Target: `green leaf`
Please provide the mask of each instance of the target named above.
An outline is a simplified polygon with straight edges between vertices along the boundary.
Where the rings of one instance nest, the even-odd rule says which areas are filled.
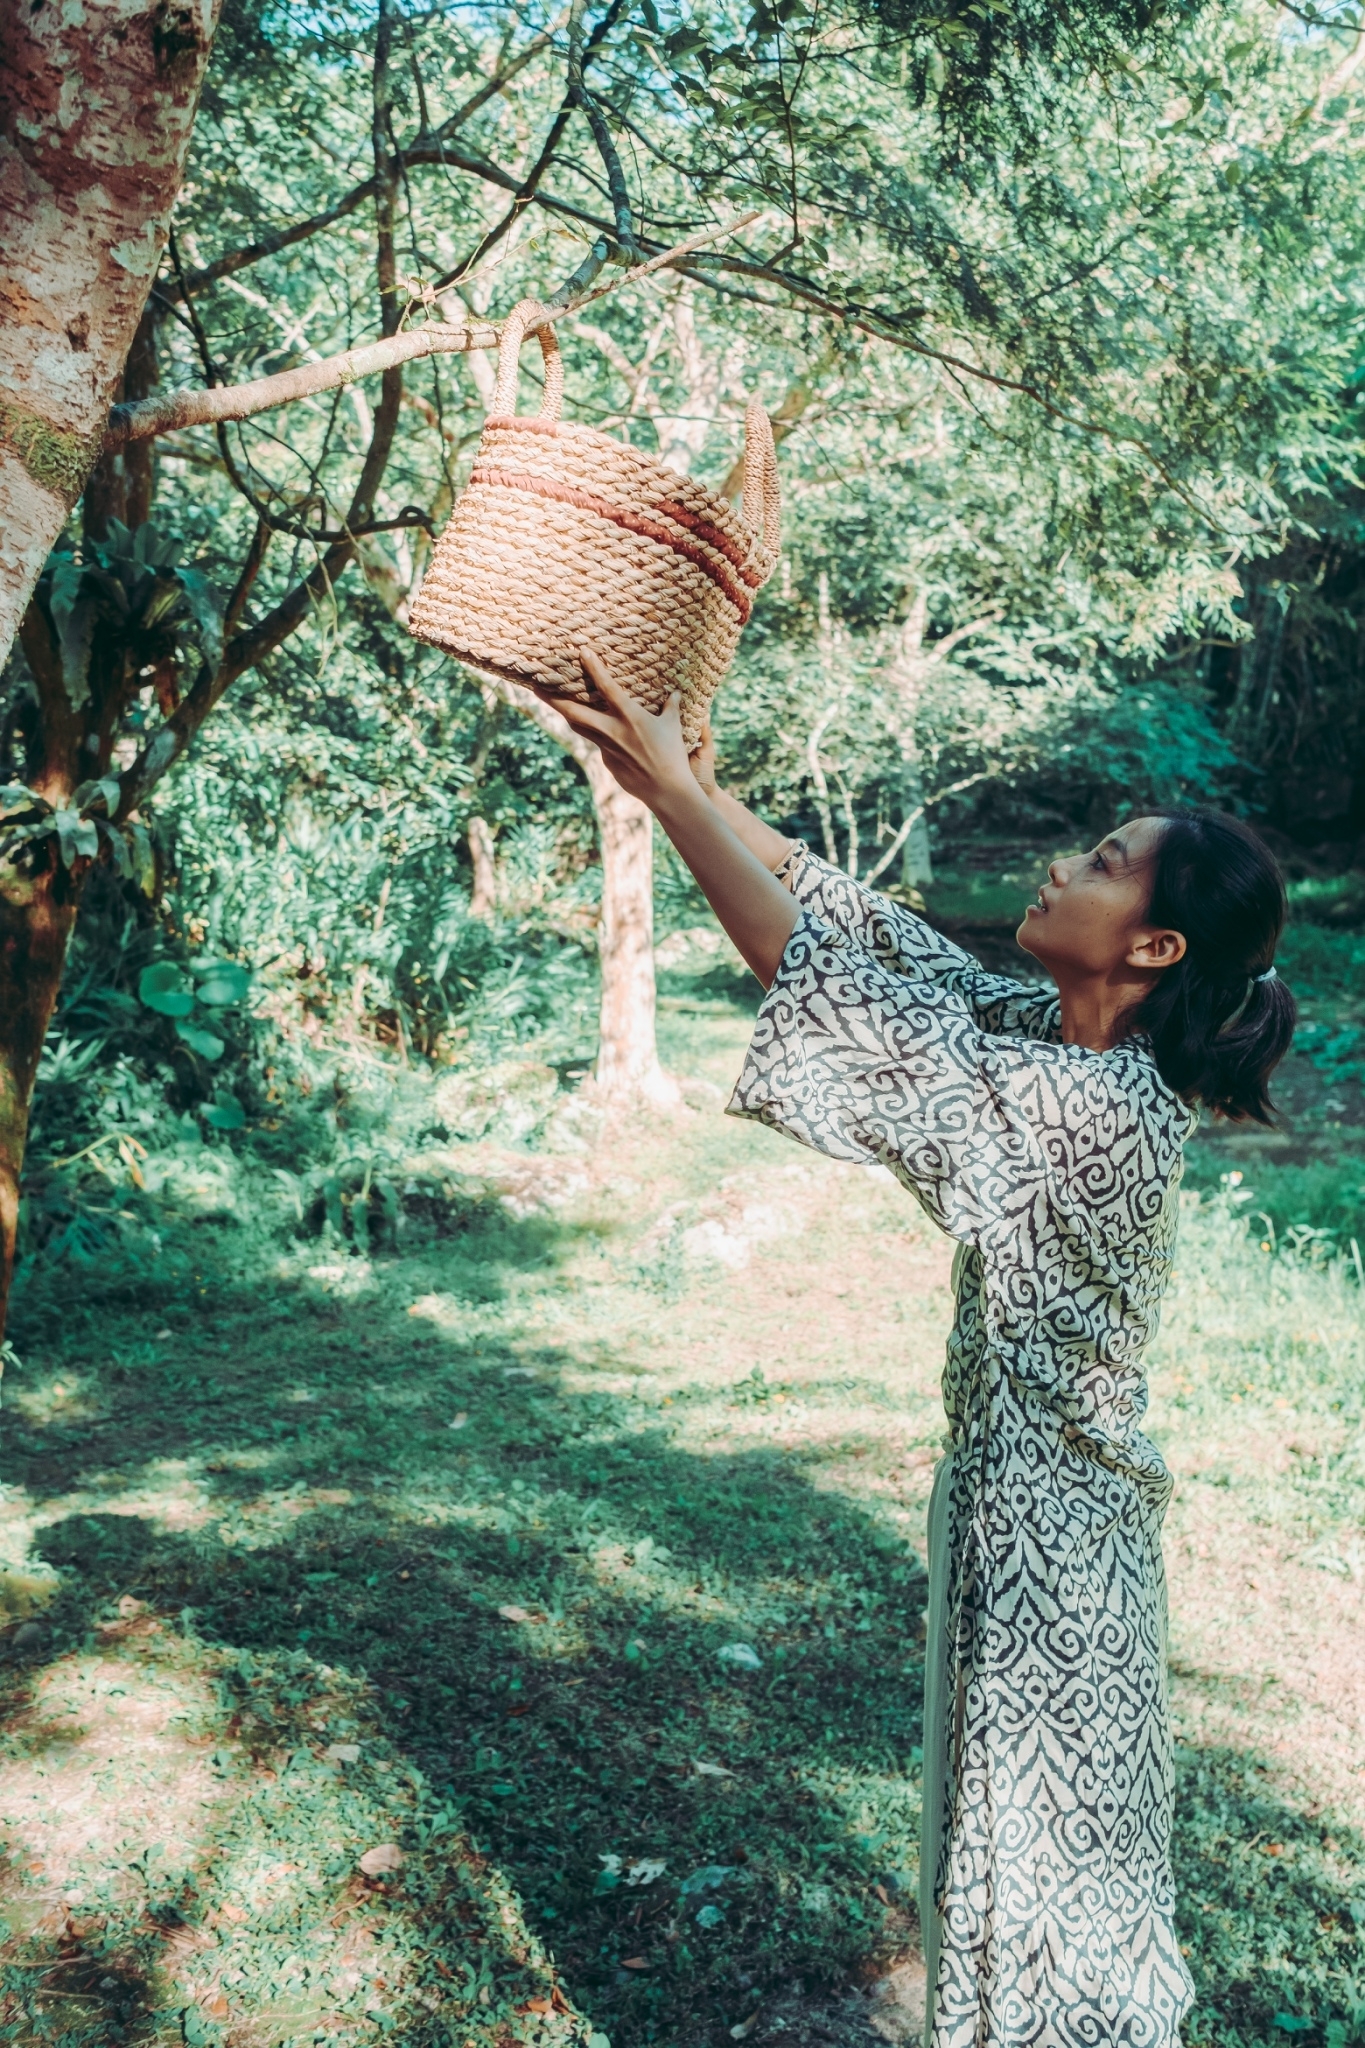
[[[223,607],[217,593],[202,572],[190,567],[177,570],[203,659],[209,669],[216,670],[221,662],[224,640],[224,622]]]
[[[1315,2023],[1311,2018],[1305,2018],[1285,2013],[1276,2013],[1272,2023],[1276,2029],[1291,2034],[1312,2030]]]
[[[97,821],[97,827],[106,837],[112,862],[121,879],[131,879],[133,875],[132,857],[124,834],[102,817]]]
[[[123,829],[131,850],[134,871],[138,884],[144,895],[150,899],[154,896],[156,887],[156,865],[155,854],[150,835],[143,824],[131,820]]]
[[[221,1057],[225,1049],[225,1041],[215,1034],[200,1027],[185,1022],[182,1017],[177,1017],[175,1024],[176,1034],[192,1051],[207,1061],[212,1062]]]
[[[63,808],[54,812],[51,821],[58,834],[61,858],[69,869],[77,857],[83,856],[93,858],[98,855],[98,835],[94,820],[82,819],[73,808]]]
[[[25,785],[12,784],[0,789],[0,818],[20,813],[35,807],[47,814],[52,808],[48,802]]]
[[[211,1007],[220,1007],[241,1002],[250,991],[251,973],[237,962],[216,961],[198,985],[198,1000]],[[195,967],[196,974],[204,973],[201,967]]]
[[[186,1017],[193,1011],[195,998],[179,969],[172,962],[160,961],[145,967],[139,979],[138,998],[144,1005],[159,1014],[178,1019]]]
[[[83,591],[59,612],[54,591],[53,617],[57,630],[63,684],[72,709],[79,710],[90,700],[88,672],[98,608],[96,597],[88,591]]]
[[[246,1120],[245,1112],[236,1098],[226,1091],[219,1091],[212,1102],[203,1106],[202,1113],[206,1121],[215,1129],[226,1131],[238,1130],[244,1127]]]

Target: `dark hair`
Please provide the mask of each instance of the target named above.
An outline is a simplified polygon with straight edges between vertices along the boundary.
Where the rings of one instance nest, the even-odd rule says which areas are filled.
[[[1147,922],[1182,933],[1188,946],[1181,960],[1162,971],[1128,1022],[1150,1037],[1159,1071],[1173,1091],[1232,1120],[1272,1121],[1267,1081],[1291,1043],[1296,1017],[1295,999],[1276,974],[1267,979],[1287,910],[1283,878],[1269,849],[1249,827],[1233,817],[1206,809],[1172,809],[1145,813],[1167,820],[1153,855]]]

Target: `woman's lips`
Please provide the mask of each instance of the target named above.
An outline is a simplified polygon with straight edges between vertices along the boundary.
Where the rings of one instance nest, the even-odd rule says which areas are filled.
[[[1042,891],[1040,890],[1034,902],[1030,903],[1026,909],[1026,914],[1048,914],[1048,906]]]

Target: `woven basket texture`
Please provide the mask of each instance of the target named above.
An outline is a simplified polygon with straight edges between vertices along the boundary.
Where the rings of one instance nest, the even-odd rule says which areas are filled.
[[[727,671],[755,593],[773,572],[780,544],[780,503],[771,427],[765,410],[753,402],[746,413],[745,486],[741,511],[633,447],[592,428],[559,421],[564,373],[552,325],[537,328],[545,364],[545,397],[539,417],[515,417],[520,342],[545,309],[529,300],[508,315],[500,351],[498,381],[470,479],[440,539],[409,616],[412,634],[486,673],[530,686],[542,694],[589,699],[577,650],[595,648],[628,693],[656,711],[674,691],[681,693],[683,736],[694,747],[706,724],[711,698]]]

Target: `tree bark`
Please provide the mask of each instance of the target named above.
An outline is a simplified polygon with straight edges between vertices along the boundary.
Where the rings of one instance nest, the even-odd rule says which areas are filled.
[[[494,915],[497,895],[493,832],[483,817],[474,817],[469,820],[468,839],[473,871],[473,885],[469,905],[469,916],[488,920]]]
[[[73,5],[7,5],[0,16],[0,215],[7,225],[0,281],[0,659],[7,652],[42,566],[80,492],[103,441],[109,410],[165,244],[216,24],[219,0],[82,0]]]
[[[904,816],[912,819],[903,850],[902,882],[907,889],[928,886],[933,882],[931,851],[925,809],[922,764],[916,731],[927,670],[924,652],[924,635],[927,622],[927,595],[923,584],[916,588],[887,677],[897,697],[900,713],[900,739],[902,758],[902,799]]]
[[[598,822],[603,875],[603,891],[598,939],[601,968],[599,1039],[595,1076],[599,1090],[607,1100],[641,1100],[658,1108],[674,1107],[680,1099],[676,1083],[662,1071],[657,1055],[653,915],[652,817],[646,805],[623,790],[592,747],[584,764]]]
[[[0,1329],[3,1333],[15,1255],[21,1176],[33,1088],[44,1041],[58,994],[66,954],[76,914],[78,892],[69,873],[57,862],[54,849],[50,865],[33,876],[7,868],[0,872],[0,1016],[5,1022],[0,1050]]]
[[[681,1104],[681,1091],[659,1064],[656,1034],[656,987],[653,952],[652,817],[645,805],[622,790],[605,766],[597,749],[574,733],[559,713],[525,687],[503,681],[496,686],[504,699],[533,720],[578,762],[589,784],[597,820],[603,872],[603,899],[598,931],[601,985],[596,1083],[608,1102],[643,1101],[654,1108],[671,1109]]]

